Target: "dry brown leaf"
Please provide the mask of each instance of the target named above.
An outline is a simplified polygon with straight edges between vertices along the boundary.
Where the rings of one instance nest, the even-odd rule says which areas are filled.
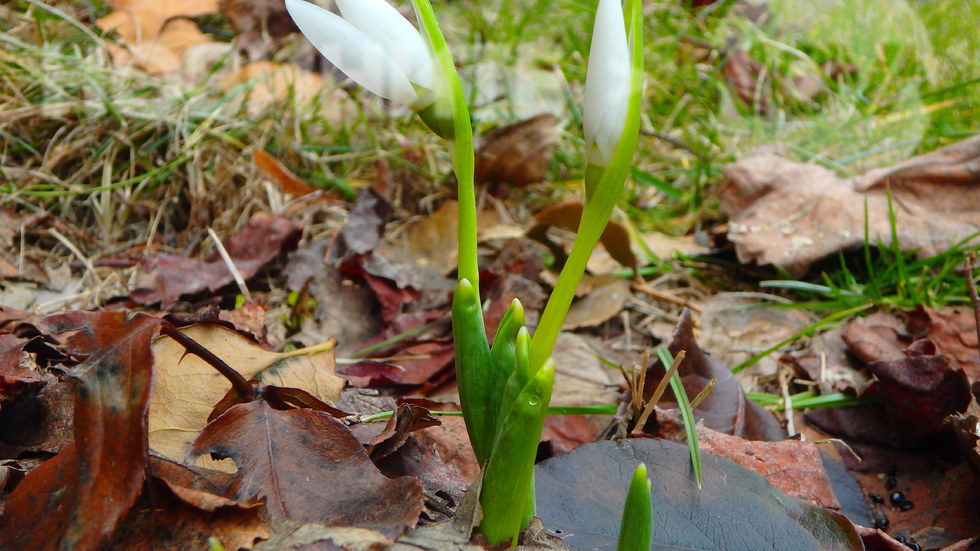
[[[257,168],[270,177],[286,192],[298,196],[308,195],[316,190],[292,172],[276,158],[263,150],[256,150],[253,154],[253,161]]]
[[[179,70],[181,56],[189,47],[211,41],[192,20],[178,18],[208,14],[217,11],[218,0],[165,0],[161,1],[139,0],[118,0],[112,4],[118,9],[96,21],[97,26],[104,31],[117,33],[122,44],[105,44],[115,64],[121,66],[133,63],[153,74],[166,74]]]
[[[218,86],[227,91],[242,84],[248,83],[248,106],[251,111],[256,112],[266,108],[269,104],[293,96],[297,104],[306,104],[316,101],[321,115],[332,121],[343,119],[346,115],[346,107],[349,103],[347,94],[339,88],[324,91],[324,77],[320,74],[304,70],[293,64],[281,64],[271,61],[257,61],[246,64],[238,70],[224,76],[218,81]]]
[[[442,204],[437,210],[427,217],[409,223],[399,232],[393,236],[386,236],[382,241],[380,251],[384,256],[403,262],[409,262],[421,268],[432,269],[444,275],[456,269],[457,253],[458,202],[451,200]],[[496,210],[485,210],[477,213],[477,227],[480,240],[514,237],[523,234],[519,228],[504,221]]]
[[[891,244],[888,197],[890,188],[899,243],[902,250],[924,257],[939,254],[959,242],[980,232],[980,135],[912,159],[893,168],[872,171],[859,178],[841,179],[827,169],[811,164],[797,163],[773,154],[756,154],[725,167],[726,182],[719,193],[723,212],[731,218],[729,238],[735,243],[739,261],[778,265],[797,275],[804,273],[814,261],[842,250],[862,246],[865,235],[865,203],[867,207],[868,237],[871,243]]]
[[[558,337],[552,355],[555,366],[556,374],[551,404],[558,406],[575,406],[608,403],[613,403],[619,394],[619,383],[622,379],[621,375],[611,368],[604,365],[597,352],[586,339],[573,333],[561,332]]]
[[[528,185],[542,181],[556,146],[557,133],[555,116],[549,113],[540,115],[514,124],[498,128],[484,136],[475,158],[475,177],[478,182],[497,182],[515,185]]]
[[[150,448],[159,454],[178,462],[183,461],[193,441],[205,426],[213,408],[229,390],[231,384],[211,366],[196,356],[188,355],[183,347],[168,337],[161,337],[153,343],[154,367],[153,387],[149,403],[148,423]],[[252,379],[260,372],[283,360],[274,372],[262,375],[266,383],[303,389],[328,404],[338,399],[345,380],[334,374],[334,361],[332,349],[314,354],[289,358],[289,354],[271,352],[256,345],[236,332],[216,324],[200,324],[182,328],[181,332],[211,351],[247,379]]]
[[[566,254],[563,248],[549,238],[547,232],[550,227],[556,227],[571,231],[577,230],[584,208],[583,204],[577,199],[571,199],[558,202],[535,215],[534,222],[527,232],[528,237],[545,245],[555,256],[555,268],[559,270],[566,260]],[[626,226],[610,219],[600,238],[600,242],[611,257],[623,266],[636,269],[638,260],[631,247],[632,240]]]
[[[624,309],[626,302],[630,295],[630,289],[631,285],[629,280],[610,275],[597,276],[595,285],[591,291],[584,297],[572,304],[562,326],[563,330],[571,330],[583,327],[594,327],[616,316]]]

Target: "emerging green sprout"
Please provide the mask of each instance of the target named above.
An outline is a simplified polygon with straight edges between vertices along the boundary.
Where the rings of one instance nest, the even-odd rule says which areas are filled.
[[[641,462],[636,468],[628,492],[625,504],[617,547],[617,551],[649,551],[651,547],[653,532],[651,490],[651,483],[647,475],[647,466]]]
[[[458,184],[459,223],[458,284],[452,306],[456,367],[461,406],[473,450],[484,471],[481,498],[484,516],[480,529],[493,544],[509,541],[513,544],[534,513],[533,470],[537,447],[550,400],[554,374],[551,351],[587,261],[620,196],[630,168],[638,134],[643,69],[640,0],[627,0],[626,18],[619,0],[599,0],[587,77],[584,119],[587,147],[586,204],[575,244],[533,338],[524,326],[524,308],[515,300],[499,325],[492,349],[488,343],[479,293],[472,129],[468,110],[452,57],[428,0],[413,0],[421,33],[384,0],[336,0],[343,18],[302,0],[285,0],[288,12],[311,43],[345,74],[373,93],[412,107],[431,130],[447,140]]]

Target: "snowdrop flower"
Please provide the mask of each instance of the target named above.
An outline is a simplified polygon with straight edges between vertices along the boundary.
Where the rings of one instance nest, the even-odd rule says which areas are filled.
[[[583,111],[583,120],[587,158],[590,164],[601,167],[608,165],[623,134],[631,95],[632,67],[631,54],[628,42],[621,0],[599,0],[594,26],[587,71]]]
[[[418,111],[430,106],[442,95],[438,65],[429,46],[418,30],[395,9],[384,0],[335,0],[343,18],[304,0],[285,0],[287,11],[305,36],[327,59],[350,78],[374,94],[406,105]]]

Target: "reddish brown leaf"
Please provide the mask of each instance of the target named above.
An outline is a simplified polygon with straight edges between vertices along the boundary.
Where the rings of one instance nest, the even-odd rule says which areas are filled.
[[[275,410],[262,400],[233,407],[206,427],[192,448],[194,454],[213,453],[233,458],[239,469],[233,487],[236,500],[264,499],[271,520],[286,519],[303,523],[322,523],[334,526],[356,526],[374,529],[391,537],[396,536],[415,523],[422,506],[422,489],[417,479],[405,477],[390,481],[376,469],[358,441],[345,426],[326,414],[308,409]]]
[[[776,442],[757,442],[721,433],[701,426],[698,430],[698,445],[704,451],[728,458],[742,466],[758,473],[767,479],[778,490],[832,509],[841,508],[824,467],[818,449],[814,443],[797,440],[784,440]],[[658,413],[661,434],[674,441],[686,443],[685,429],[679,415],[674,410]]]
[[[908,315],[907,324],[911,331],[925,333],[941,354],[955,361],[958,366],[962,367],[971,381],[980,381],[980,350],[974,313],[971,308],[948,308],[937,311],[927,307],[920,307]]]
[[[439,426],[439,420],[432,416],[428,410],[423,407],[407,404],[400,404],[381,432],[367,443],[370,456],[375,462],[397,450],[407,439],[410,432],[433,426]]]
[[[55,379],[41,372],[24,367],[21,362],[25,353],[25,347],[30,343],[30,339],[23,339],[11,334],[0,334],[0,398],[8,397],[13,394],[17,394],[30,387],[34,387]]]
[[[880,402],[860,406],[809,411],[806,415],[807,420],[826,432],[858,441],[902,448],[914,447],[944,439],[952,435],[952,427],[944,421],[948,415],[965,412],[971,400],[969,382],[962,369],[955,369],[948,358],[937,354],[934,346],[927,339],[913,342],[905,351],[906,358],[873,361],[867,365],[867,370],[878,379],[867,391],[881,397]],[[890,347],[869,346],[870,337],[855,341],[867,355],[870,350],[890,351]]]
[[[149,344],[162,320],[138,314],[130,318],[124,311],[98,314],[76,313],[48,318],[48,324],[61,332],[74,332],[65,348],[87,359],[69,374],[76,380],[75,421],[75,444],[33,471],[18,485],[8,500],[0,524],[0,549],[70,549],[81,551],[99,548],[118,526],[142,490],[148,459],[146,417],[152,359]]]
[[[209,549],[209,539],[215,538],[228,550],[251,549],[255,542],[273,535],[261,515],[261,508],[257,506],[243,506],[234,501],[198,491],[171,487],[158,482],[142,501],[125,520],[109,542],[103,547],[101,551],[180,551]],[[207,497],[202,504],[207,505],[209,500],[214,506],[212,511],[187,504],[187,494],[199,494]]]
[[[976,513],[980,508],[980,494],[976,490],[980,481],[977,473],[965,462],[951,463],[947,460],[936,457],[935,448],[918,452],[897,450],[856,443],[853,447],[860,460],[846,453],[841,456],[867,493],[875,493],[884,497],[884,503],[877,507],[876,517],[889,519],[888,532],[893,536],[904,536],[920,544],[923,549],[939,549],[980,534],[980,518]],[[891,503],[888,495],[890,491],[901,492],[905,500],[911,501],[914,506],[905,512]],[[886,482],[889,475],[894,475],[895,485],[892,490],[887,489]]]
[[[213,292],[232,282],[234,278],[219,253],[215,252],[202,261],[172,254],[162,254],[140,262],[141,275],[137,287],[131,294],[131,298],[141,304],[160,303],[163,309],[173,305],[181,296],[209,290]],[[265,265],[275,258],[283,251],[294,247],[300,236],[300,225],[285,216],[260,216],[250,220],[242,230],[223,244],[244,279],[252,277]]]

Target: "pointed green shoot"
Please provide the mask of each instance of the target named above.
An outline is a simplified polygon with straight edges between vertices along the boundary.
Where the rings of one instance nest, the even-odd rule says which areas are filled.
[[[466,427],[475,455],[481,464],[489,457],[492,444],[494,423],[489,411],[489,377],[492,365],[490,349],[487,341],[480,300],[473,286],[466,278],[458,283],[453,299],[452,310],[452,321],[458,389]]]
[[[651,483],[647,474],[647,466],[641,462],[636,468],[628,492],[625,504],[618,541],[617,551],[649,551],[652,545],[653,529],[653,517],[651,495]]]
[[[481,496],[484,518],[479,529],[493,545],[506,541],[515,544],[520,531],[526,524],[526,516],[529,509],[527,502],[531,495],[534,464],[554,380],[554,367],[550,360],[534,374],[518,395],[506,413],[495,443],[493,453],[485,471]]]
[[[681,414],[684,424],[691,458],[692,468],[699,489],[702,484],[702,472],[700,448],[698,442],[697,425],[689,400],[678,371],[675,371],[670,379],[670,385]],[[673,358],[665,346],[661,346],[656,349],[657,356],[665,368],[673,363]]]
[[[498,325],[497,331],[491,349],[491,368],[488,378],[488,412],[491,422],[491,434],[496,434],[498,423],[501,413],[501,405],[507,382],[515,370],[517,363],[516,351],[518,334],[524,328],[525,314],[523,307],[519,300],[514,299]]]

